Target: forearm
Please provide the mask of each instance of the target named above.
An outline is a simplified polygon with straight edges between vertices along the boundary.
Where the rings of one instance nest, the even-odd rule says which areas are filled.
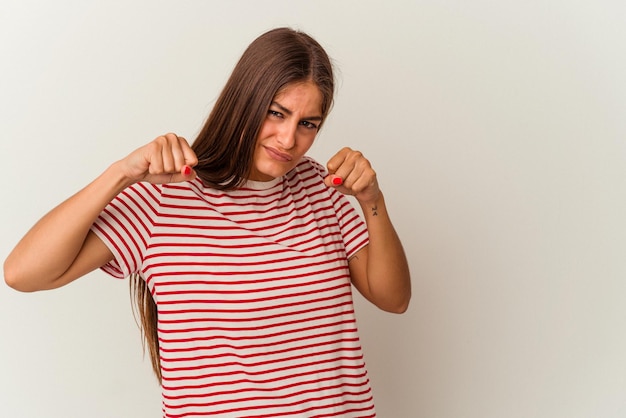
[[[360,202],[367,226],[369,235],[369,241],[367,260],[367,283],[371,300],[378,306],[386,310],[396,312],[402,312],[407,309],[411,295],[411,288],[410,275],[406,256],[399,238],[392,224],[382,193],[372,202]]]
[[[84,188],[49,212],[34,225],[21,240],[7,258],[4,265],[5,280],[10,286],[20,290],[29,291],[51,288],[50,284],[62,275],[72,264],[81,250],[91,226],[106,205],[129,184],[119,169],[117,163],[109,167],[105,172]]]

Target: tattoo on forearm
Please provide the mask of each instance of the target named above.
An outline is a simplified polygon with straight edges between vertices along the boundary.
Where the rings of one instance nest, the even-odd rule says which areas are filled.
[[[377,205],[371,208],[372,212],[372,216],[376,216],[378,215],[377,210],[378,210]]]

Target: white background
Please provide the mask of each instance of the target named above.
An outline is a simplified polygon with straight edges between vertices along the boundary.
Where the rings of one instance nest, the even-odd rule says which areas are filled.
[[[622,1],[555,0],[349,1],[47,1],[1,0],[0,9],[0,156],[3,173],[0,214],[0,256],[2,261],[23,234],[43,214],[89,182],[115,160],[162,133],[173,131],[193,140],[240,53],[259,33],[283,24],[309,32],[323,44],[339,68],[339,91],[331,117],[310,154],[324,163],[342,145],[360,149],[373,163],[410,261],[413,284],[413,303],[403,316],[387,314],[357,298],[357,315],[380,418],[625,417],[626,407],[626,4]],[[0,414],[4,417],[160,417],[160,393],[147,359],[143,360],[139,334],[131,312],[127,282],[96,272],[60,290],[25,295],[0,285]]]

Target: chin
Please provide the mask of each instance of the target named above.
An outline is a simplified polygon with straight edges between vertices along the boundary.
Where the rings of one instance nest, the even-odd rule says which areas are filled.
[[[256,170],[250,174],[249,180],[267,182],[265,181],[270,181],[278,177],[280,177],[285,174],[283,172],[269,171],[258,171]]]
[[[289,171],[293,168],[293,166],[285,167],[284,166],[278,167],[274,164],[263,167],[257,167],[251,175],[252,179],[257,179],[260,181],[269,181],[275,178],[281,177],[285,175]]]

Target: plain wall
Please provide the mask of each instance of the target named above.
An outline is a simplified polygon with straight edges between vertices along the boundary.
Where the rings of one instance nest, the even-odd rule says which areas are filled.
[[[487,1],[251,1],[46,1],[2,0],[0,6],[0,156],[3,173],[0,212],[0,256],[2,261],[25,232],[50,209],[88,183],[113,162],[162,133],[172,131],[193,140],[241,52],[259,33],[283,24],[309,32],[323,44],[338,66],[339,86],[335,107],[310,154],[324,163],[343,145],[359,149],[371,160],[410,261],[414,293],[410,309],[402,316],[383,313],[357,296],[357,316],[380,418],[548,418],[625,417],[626,409],[626,4],[622,1]],[[61,289],[25,295],[0,285],[0,415],[8,417],[160,417],[160,392],[141,347],[140,336],[132,314],[127,281],[113,279],[98,271]]]

